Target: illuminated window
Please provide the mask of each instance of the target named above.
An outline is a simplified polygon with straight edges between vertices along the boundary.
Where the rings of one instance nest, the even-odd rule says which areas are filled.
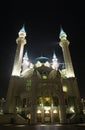
[[[44,79],[47,79],[47,76],[46,75],[42,75],[43,80]]]
[[[29,91],[31,86],[31,80],[27,80],[26,85],[26,90]]]
[[[45,97],[45,101],[49,102],[50,101],[50,97]]]
[[[44,100],[44,105],[46,106],[50,106],[51,102],[50,97],[45,97]]]
[[[67,86],[63,86],[63,92],[67,92]]]

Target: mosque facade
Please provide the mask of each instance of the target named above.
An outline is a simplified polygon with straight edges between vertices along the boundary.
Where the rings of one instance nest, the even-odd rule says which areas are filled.
[[[64,67],[60,67],[60,65],[56,56],[56,54],[54,51],[52,59],[51,58],[50,62],[48,57],[41,56],[35,59],[35,62],[31,62],[27,52],[24,52],[24,47],[27,42],[26,41],[26,32],[24,27],[22,27],[18,34],[18,38],[16,40],[17,46],[14,61],[12,72],[8,88],[6,103],[6,108],[5,113],[11,114],[14,115],[18,115],[18,116],[15,120],[16,123],[18,117],[22,118],[21,117],[27,120],[28,119],[30,124],[36,124],[41,123],[39,124],[47,123],[51,123],[49,124],[56,123],[74,123],[79,121],[78,118],[82,110],[80,102],[80,96],[78,86],[73,67],[70,53],[69,49],[69,45],[70,43],[67,38],[67,34],[64,32],[62,28],[61,28],[59,36],[60,41],[58,45],[62,48],[62,52],[64,60]]]

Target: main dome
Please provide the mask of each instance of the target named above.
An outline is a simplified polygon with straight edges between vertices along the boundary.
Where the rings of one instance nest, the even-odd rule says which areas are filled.
[[[38,57],[37,57],[34,62],[37,63],[35,62],[40,61],[42,63],[46,63],[44,62],[49,61],[49,58],[42,56]]]

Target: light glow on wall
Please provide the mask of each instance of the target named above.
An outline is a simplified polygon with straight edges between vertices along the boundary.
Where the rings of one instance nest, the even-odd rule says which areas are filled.
[[[63,92],[67,92],[67,86],[63,86]]]
[[[54,112],[55,114],[59,112],[57,110],[53,110],[53,114]]]
[[[30,119],[31,119],[31,114],[27,114],[27,118]]]
[[[50,67],[50,65],[48,61],[43,64],[47,67]]]
[[[42,76],[43,79],[47,79],[47,76],[45,75]]]
[[[74,108],[72,105],[70,108],[70,112],[75,113]]]
[[[41,110],[37,110],[37,113],[40,114],[41,112]]]
[[[37,67],[41,67],[42,65],[43,64],[39,61],[37,61],[36,66]]]
[[[70,71],[69,73],[67,70],[66,76],[67,78],[74,77],[75,77],[74,73]]]
[[[49,110],[45,110],[45,113],[48,114],[49,114]]]
[[[44,110],[50,110],[52,108],[47,106],[46,106],[45,105]]]

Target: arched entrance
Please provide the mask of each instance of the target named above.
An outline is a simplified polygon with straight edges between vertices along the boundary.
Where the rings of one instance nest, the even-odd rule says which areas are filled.
[[[60,108],[59,105],[59,100],[57,96],[45,96],[43,97],[38,97],[37,99],[38,103],[37,101],[37,106],[36,117],[37,123],[54,123],[58,122],[59,123],[60,122],[59,109]]]

